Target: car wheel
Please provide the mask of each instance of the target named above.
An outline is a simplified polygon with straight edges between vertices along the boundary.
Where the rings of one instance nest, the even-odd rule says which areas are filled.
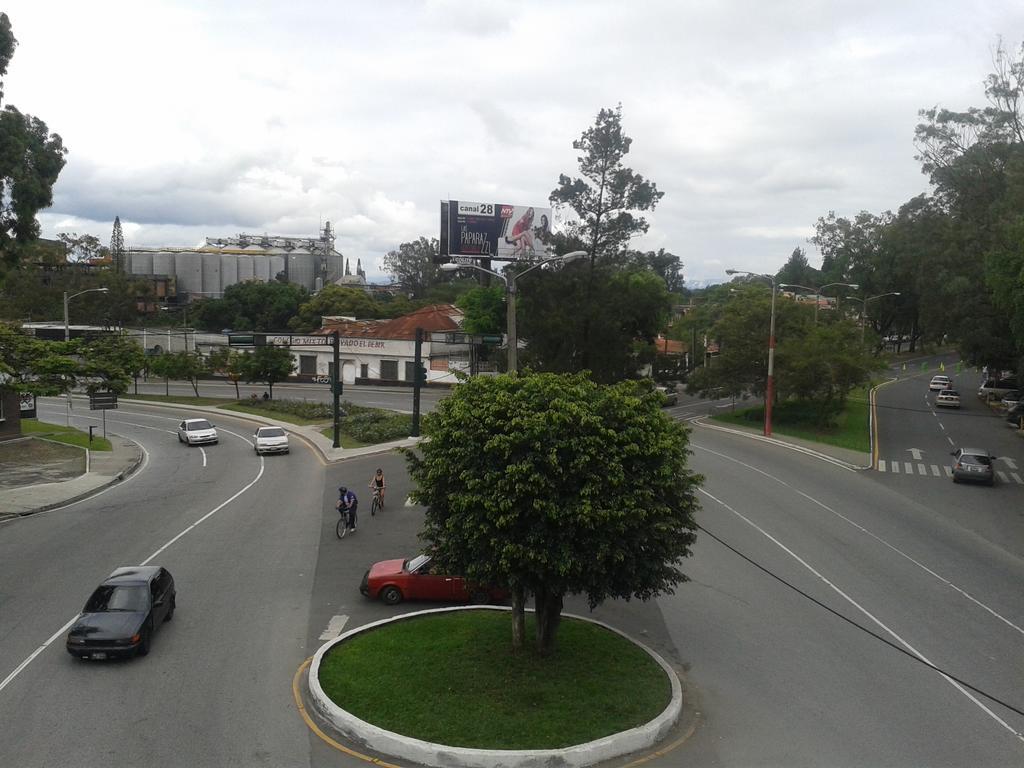
[[[150,650],[151,630],[145,627],[142,632],[140,642],[137,648],[137,654],[139,657],[148,655]]]
[[[180,432],[177,436],[179,443],[182,443],[183,441],[182,436],[181,438]]]
[[[388,586],[381,590],[380,595],[381,601],[390,606],[396,605],[402,601],[403,597],[401,592],[396,586]]]
[[[170,606],[167,613],[164,618],[164,622],[168,622],[172,620],[176,606],[176,595],[171,597]]]
[[[470,596],[470,603],[474,605],[486,605],[491,603],[491,598],[489,592],[484,589],[475,589]]]

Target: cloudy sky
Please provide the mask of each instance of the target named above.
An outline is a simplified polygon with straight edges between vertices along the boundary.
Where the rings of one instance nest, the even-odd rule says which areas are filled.
[[[245,0],[14,1],[4,4],[20,44],[4,82],[5,102],[42,118],[70,150],[50,209],[39,216],[46,237],[69,231],[94,234],[107,244],[115,214],[121,217],[128,246],[188,245],[245,232],[313,236],[324,219],[336,226],[338,248],[379,280],[382,255],[402,242],[439,233],[439,200],[452,199],[544,206],[561,173],[576,174],[575,140],[601,109],[622,103],[625,131],[634,141],[626,162],[666,193],[637,248],[665,248],[681,257],[688,281],[722,281],[726,267],[774,273],[799,245],[816,266],[821,256],[807,241],[819,216],[894,209],[929,186],[914,158],[913,135],[918,109],[939,105],[955,109],[984,104],[983,83],[999,35],[1014,49],[1024,37],[1024,4],[1018,0],[959,2],[736,0],[568,0],[500,2],[439,0],[336,2]]]

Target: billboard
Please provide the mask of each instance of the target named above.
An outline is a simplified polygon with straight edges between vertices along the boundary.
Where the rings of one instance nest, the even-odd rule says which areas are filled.
[[[531,206],[518,206],[509,204],[472,202],[451,200],[441,202],[441,225],[440,252],[442,256],[465,256],[508,261],[533,260],[547,254],[551,247],[551,209]]]

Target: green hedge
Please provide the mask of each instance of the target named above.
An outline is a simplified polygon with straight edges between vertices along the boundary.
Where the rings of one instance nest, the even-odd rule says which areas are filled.
[[[341,406],[344,422],[341,429],[362,443],[373,444],[401,439],[409,436],[411,429],[411,415],[398,413],[387,410],[356,405],[349,401],[342,401]],[[329,423],[333,418],[333,407],[331,403],[289,399],[282,400],[254,401],[245,405],[272,413],[286,413],[313,421],[322,420]]]

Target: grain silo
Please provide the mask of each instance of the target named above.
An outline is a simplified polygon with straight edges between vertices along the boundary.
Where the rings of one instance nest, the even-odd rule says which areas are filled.
[[[237,282],[244,282],[252,281],[254,278],[254,256],[240,255],[237,258]]]
[[[201,294],[203,290],[203,273],[202,254],[191,252],[175,253],[175,273],[177,280],[177,289],[179,293],[194,293]]]
[[[282,256],[268,256],[269,268],[269,276],[267,281],[274,280],[278,274],[285,272],[286,268],[285,258]]]
[[[216,253],[203,253],[201,257],[202,259],[202,280],[203,286],[201,290],[203,295],[217,297],[222,293],[221,282],[220,265],[221,255]]]
[[[152,254],[152,274],[163,276],[174,276],[175,272],[175,263],[174,254],[164,251]]]
[[[270,279],[270,265],[268,257],[258,256],[253,256],[254,280],[261,282],[268,282]]]
[[[307,290],[312,290],[314,281],[314,258],[312,254],[304,249],[297,249],[287,256],[287,272],[288,282],[301,286]]]
[[[130,256],[131,274],[138,275],[149,275],[153,274],[153,254],[148,252],[130,252]]]
[[[238,263],[240,257],[230,254],[220,254],[220,270],[221,290],[224,291],[230,286],[239,282],[238,273]]]

